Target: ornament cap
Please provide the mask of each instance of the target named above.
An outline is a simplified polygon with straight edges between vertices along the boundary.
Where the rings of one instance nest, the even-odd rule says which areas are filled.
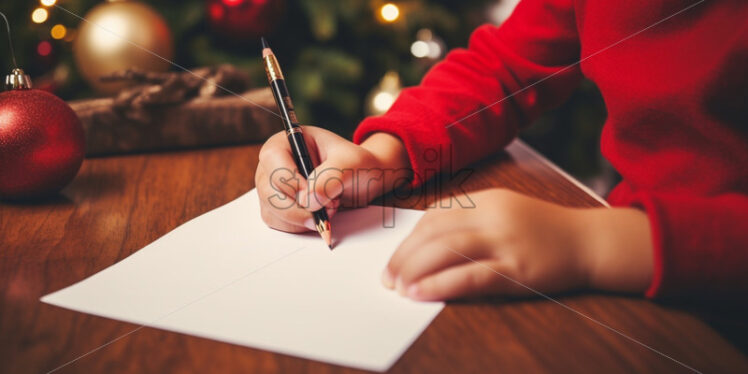
[[[10,74],[6,75],[5,84],[6,90],[23,89],[28,89],[32,88],[32,84],[29,76],[25,74],[23,70],[19,68],[14,68]]]

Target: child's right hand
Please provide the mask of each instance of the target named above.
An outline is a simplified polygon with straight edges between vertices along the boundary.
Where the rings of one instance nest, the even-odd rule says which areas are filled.
[[[359,146],[327,130],[310,126],[302,126],[310,156],[317,167],[308,182],[297,170],[289,143],[284,131],[269,138],[260,151],[258,168],[254,178],[260,202],[262,219],[273,229],[290,232],[301,232],[315,230],[310,212],[326,207],[329,216],[333,215],[341,205],[345,207],[365,206],[373,199],[407,181],[411,175],[408,158],[404,145],[397,137],[384,133],[374,133]]]

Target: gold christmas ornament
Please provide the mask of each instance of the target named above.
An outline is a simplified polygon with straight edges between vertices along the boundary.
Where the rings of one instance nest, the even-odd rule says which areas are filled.
[[[87,82],[98,92],[108,94],[114,93],[125,87],[125,83],[105,83],[100,81],[100,77],[114,72],[132,68],[137,68],[148,71],[161,72],[168,70],[170,64],[165,60],[171,60],[173,56],[173,48],[171,32],[162,17],[150,7],[137,1],[116,0],[106,2],[95,7],[84,17],[87,21],[81,21],[73,46],[74,56],[78,70]]]

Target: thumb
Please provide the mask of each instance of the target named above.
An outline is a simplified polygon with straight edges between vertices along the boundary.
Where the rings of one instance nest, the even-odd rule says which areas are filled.
[[[330,205],[332,201],[336,199],[342,194],[344,190],[351,187],[353,182],[355,162],[352,161],[353,157],[339,157],[331,156],[312,171],[312,173],[307,180],[307,187],[299,193],[299,197],[298,201],[301,206],[310,211],[316,211],[322,208]]]

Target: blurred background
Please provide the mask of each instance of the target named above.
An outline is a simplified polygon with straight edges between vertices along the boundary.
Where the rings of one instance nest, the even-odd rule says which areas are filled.
[[[132,2],[89,0],[28,0],[4,2],[0,9],[9,17],[18,64],[33,78],[35,87],[49,91],[66,100],[87,99],[115,94],[118,90],[101,86],[91,75],[117,64],[128,64],[140,51],[133,45],[133,53],[106,58],[107,64],[97,62],[117,40],[97,40],[83,18],[93,20],[115,31],[122,31],[138,44],[184,67],[191,68],[229,63],[248,73],[256,88],[267,85],[260,57],[259,36],[266,35],[282,64],[302,123],[321,125],[349,138],[362,117],[383,113],[394,100],[402,87],[418,84],[423,75],[452,48],[465,46],[472,30],[484,23],[501,24],[511,13],[518,0],[414,0],[392,1],[364,0],[172,0]],[[565,105],[545,115],[521,134],[523,139],[600,194],[605,194],[617,177],[599,153],[599,134],[606,115],[604,104],[594,84],[586,80]],[[152,58],[141,67],[155,71],[180,70],[164,61]],[[12,67],[7,42],[3,34],[0,61],[8,72]]]

